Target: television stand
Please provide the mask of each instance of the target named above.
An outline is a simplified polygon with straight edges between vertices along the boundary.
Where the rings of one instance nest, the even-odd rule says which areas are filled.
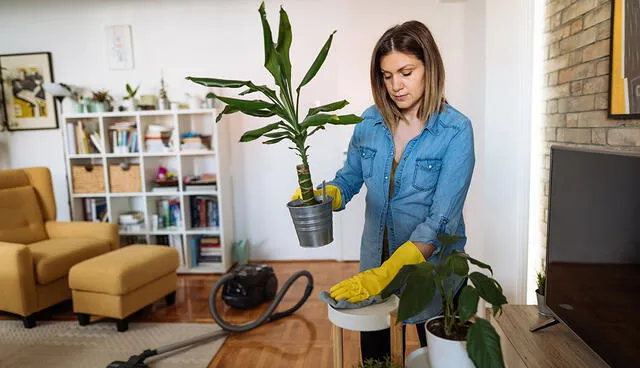
[[[529,332],[534,332],[550,327],[559,323],[559,321],[552,317],[548,318],[550,319],[545,320],[531,328]]]
[[[490,320],[500,337],[500,342],[506,367],[513,368],[609,368],[609,366],[565,325],[561,323],[553,323],[558,325],[553,328],[539,330],[534,333],[530,331],[531,327],[548,321],[548,317],[539,316],[536,305],[508,305],[503,305],[503,313],[494,318],[490,316]]]

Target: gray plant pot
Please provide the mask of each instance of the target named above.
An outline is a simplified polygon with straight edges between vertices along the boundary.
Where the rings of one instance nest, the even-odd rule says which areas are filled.
[[[311,206],[298,206],[302,203],[300,199],[295,200],[287,203],[297,235],[301,247],[307,247],[312,248],[321,247],[330,244],[333,240],[332,205],[333,198],[328,195],[326,201],[322,202],[322,196],[316,197],[319,204]]]
[[[545,300],[545,296],[539,293],[537,289],[536,288],[537,305],[538,311],[540,315],[547,317],[553,317],[553,315],[551,311],[546,305]]]

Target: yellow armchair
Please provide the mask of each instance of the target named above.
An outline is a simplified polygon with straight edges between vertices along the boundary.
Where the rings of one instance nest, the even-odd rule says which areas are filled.
[[[34,313],[72,297],[68,284],[69,269],[74,265],[85,260],[119,248],[118,225],[111,223],[81,222],[56,222],[56,208],[50,171],[45,167],[0,171],[0,286],[0,309],[21,316],[25,327],[30,328],[35,326]]]

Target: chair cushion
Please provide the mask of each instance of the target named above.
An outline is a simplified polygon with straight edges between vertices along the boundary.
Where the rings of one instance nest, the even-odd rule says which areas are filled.
[[[35,264],[37,282],[40,284],[47,284],[58,279],[68,274],[72,266],[83,261],[110,251],[109,241],[89,238],[58,238],[56,239],[50,239],[28,244],[30,250]]]
[[[4,189],[0,189],[0,241],[23,244],[26,244],[46,239],[47,237],[44,226],[43,217],[34,188],[30,186],[23,186],[19,187]]]
[[[88,260],[74,266],[69,273],[69,285],[71,289],[104,293],[112,295],[124,295],[168,274],[176,271],[179,265],[179,256],[177,250],[168,246],[152,245],[130,245]]]

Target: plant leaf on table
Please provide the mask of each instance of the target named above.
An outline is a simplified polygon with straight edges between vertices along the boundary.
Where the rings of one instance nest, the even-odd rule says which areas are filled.
[[[477,367],[488,368],[500,368],[504,367],[503,355],[500,344],[500,338],[490,322],[482,318],[478,318],[469,329],[467,339],[467,351],[470,358]]]

